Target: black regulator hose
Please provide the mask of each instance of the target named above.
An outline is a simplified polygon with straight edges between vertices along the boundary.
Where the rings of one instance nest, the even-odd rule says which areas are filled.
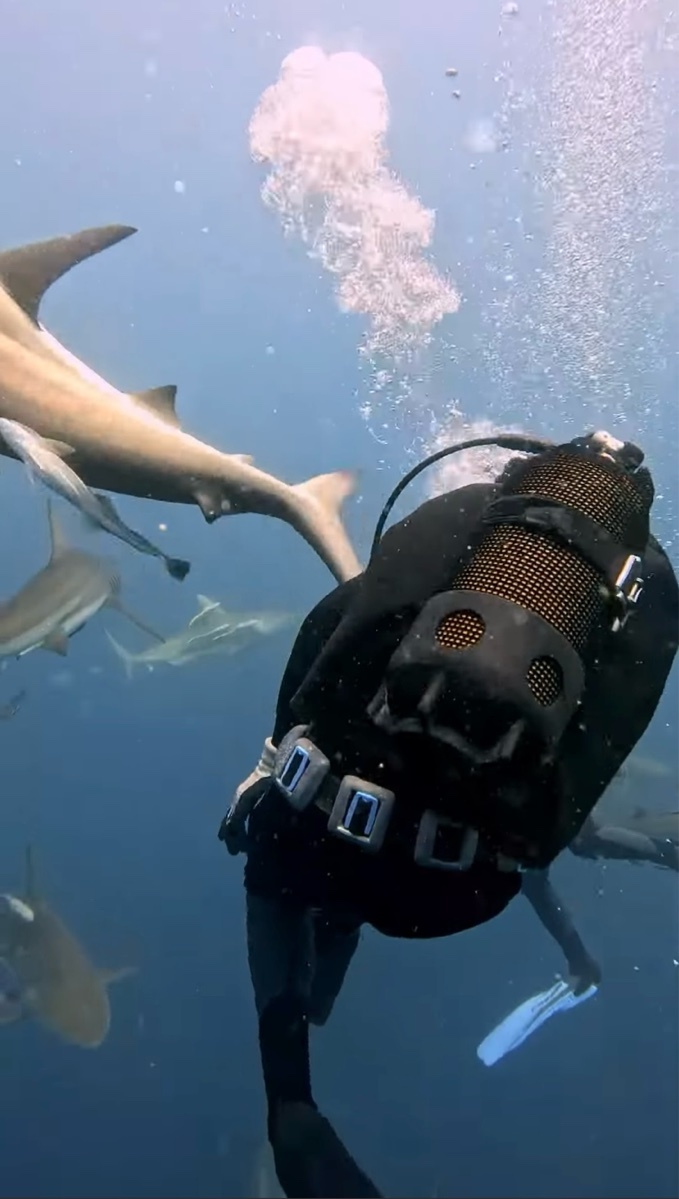
[[[494,446],[519,453],[541,453],[553,447],[555,443],[550,440],[528,435],[509,433],[468,439],[446,447],[432,454],[412,468],[400,481],[389,496],[378,519],[370,551],[369,562],[373,559],[384,531],[385,524],[394,505],[409,483],[423,471],[443,458],[468,449],[486,446]]]

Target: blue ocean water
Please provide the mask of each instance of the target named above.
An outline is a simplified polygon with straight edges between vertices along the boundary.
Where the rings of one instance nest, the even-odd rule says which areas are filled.
[[[549,83],[549,58],[564,48],[557,9],[529,0],[503,16],[501,4],[259,2],[139,0],[135,5],[93,5],[84,0],[5,0],[0,48],[0,175],[3,247],[111,221],[135,224],[139,234],[67,275],[46,297],[41,319],[64,344],[122,390],[176,382],[180,417],[191,431],[292,481],[344,466],[360,470],[360,494],[347,505],[347,525],[364,554],[383,498],[453,398],[468,420],[519,426],[550,437],[601,424],[641,440],[656,478],[655,529],[677,564],[677,232],[661,190],[643,213],[612,212],[646,143],[611,143],[596,178],[610,190],[610,218],[590,240],[602,250],[591,276],[554,261],[575,290],[573,337],[566,339],[554,293],[538,290],[548,265],[549,197],[567,182],[575,195],[589,164],[553,142],[556,177],[535,168],[551,154],[543,117],[563,81],[579,96],[577,56]],[[112,1028],[104,1046],[92,1053],[64,1044],[30,1022],[0,1028],[2,1074],[0,1191],[17,1196],[214,1196],[251,1194],[264,1107],[245,946],[241,862],[228,857],[215,834],[234,787],[253,765],[271,722],[277,687],[292,639],[283,633],[240,656],[125,678],[102,630],[139,649],[145,642],[118,614],[105,614],[78,634],[65,661],[37,652],[0,673],[1,701],[25,686],[26,706],[0,730],[3,767],[0,888],[20,890],[24,845],[35,844],[41,889],[102,966],[137,966],[137,973],[111,988]],[[474,1048],[500,1016],[563,969],[558,953],[520,899],[497,921],[453,940],[410,945],[366,933],[329,1026],[313,1038],[317,1101],[385,1195],[673,1196],[678,1188],[677,886],[666,872],[570,860],[557,863],[555,879],[605,976],[598,998],[552,1024],[491,1071],[479,1064]],[[304,43],[358,51],[379,66],[389,92],[391,166],[438,216],[431,254],[462,294],[460,311],[441,322],[401,402],[371,396],[371,376],[357,353],[363,322],[338,310],[331,278],[260,200],[264,170],[251,162],[247,131],[252,112],[288,53]],[[200,591],[234,607],[306,611],[331,587],[331,577],[303,540],[282,524],[252,515],[206,527],[198,510],[121,498],[122,516],[194,566],[185,583],[172,583],[158,566],[64,518],[74,539],[119,561],[128,606],[168,633],[186,622]],[[0,470],[2,596],[9,596],[46,561],[45,496],[5,459]],[[657,55],[654,93],[667,135],[653,149],[660,182],[677,193],[668,50],[670,12],[660,3],[638,33]],[[666,765],[671,782],[647,779],[643,800],[676,809],[677,669],[640,751]],[[489,154],[469,150],[468,124],[493,117],[508,143]],[[608,376],[577,348],[612,327]],[[621,245],[634,256],[624,292],[604,290]],[[591,33],[599,37],[611,11],[601,0]],[[379,412],[372,424],[359,414],[369,396]],[[545,362],[563,334],[563,355],[546,371]],[[569,0],[562,19],[576,20],[578,5]]]

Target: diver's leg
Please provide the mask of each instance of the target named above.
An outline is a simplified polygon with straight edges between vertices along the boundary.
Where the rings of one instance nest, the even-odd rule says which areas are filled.
[[[356,1199],[379,1197],[379,1192],[350,1155],[327,1120],[318,1112],[313,1097],[310,1077],[308,1000],[314,960],[314,921],[311,911],[297,905],[246,893],[248,956],[258,1015],[259,1044],[267,1102],[267,1130],[274,1154],[277,1175],[287,1196],[346,1197]],[[343,977],[350,957],[345,955]]]
[[[293,903],[246,893],[246,918],[249,967],[254,990],[257,1013],[260,1018],[271,1001],[283,995],[292,995],[305,1000],[309,993],[314,962],[314,930],[312,912]]]
[[[345,976],[360,939],[360,924],[356,919],[324,912],[317,912],[314,917],[314,929],[315,965],[313,971],[308,1009],[309,1019],[313,1025],[322,1026],[327,1022],[343,984]]]

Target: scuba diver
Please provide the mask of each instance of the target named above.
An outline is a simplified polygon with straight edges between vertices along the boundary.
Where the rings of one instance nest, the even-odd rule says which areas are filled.
[[[522,889],[564,948],[571,970],[585,986],[598,970],[562,910],[555,921],[547,869],[563,849],[573,845],[600,797],[645,731],[662,695],[679,640],[679,589],[671,564],[648,527],[655,489],[639,448],[598,432],[561,445],[516,434],[474,439],[440,451],[406,475],[383,508],[366,570],[325,597],[303,621],[281,682],[274,727],[256,768],[238,788],[218,834],[231,854],[245,852],[247,938],[267,1107],[267,1128],[281,1185],[288,1196],[373,1196],[379,1193],[314,1104],[310,1074],[308,1025],[326,1023],[365,924],[396,938],[449,937],[495,918]],[[409,481],[426,466],[449,453],[492,443],[517,452],[493,484],[471,484],[425,502],[382,535],[390,509]]]

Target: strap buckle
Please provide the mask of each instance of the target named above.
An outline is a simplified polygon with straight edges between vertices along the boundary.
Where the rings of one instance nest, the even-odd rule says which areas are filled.
[[[414,859],[417,865],[449,871],[467,871],[475,861],[479,842],[479,832],[459,821],[455,821],[428,808],[423,814],[420,821],[415,844]]]
[[[641,557],[631,553],[625,561],[614,583],[612,596],[614,609],[614,616],[612,626],[612,631],[617,632],[625,625],[631,613],[631,609],[636,605],[643,590],[643,578],[638,572],[642,561]]]
[[[375,853],[381,848],[391,816],[395,800],[394,793],[356,776],[347,775],[342,780],[328,820],[328,831],[343,839],[350,841],[368,852]]]
[[[286,798],[292,807],[298,811],[304,811],[313,801],[330,768],[329,760],[315,744],[303,735],[308,726],[296,726],[282,740],[276,755],[273,776],[276,787]]]

